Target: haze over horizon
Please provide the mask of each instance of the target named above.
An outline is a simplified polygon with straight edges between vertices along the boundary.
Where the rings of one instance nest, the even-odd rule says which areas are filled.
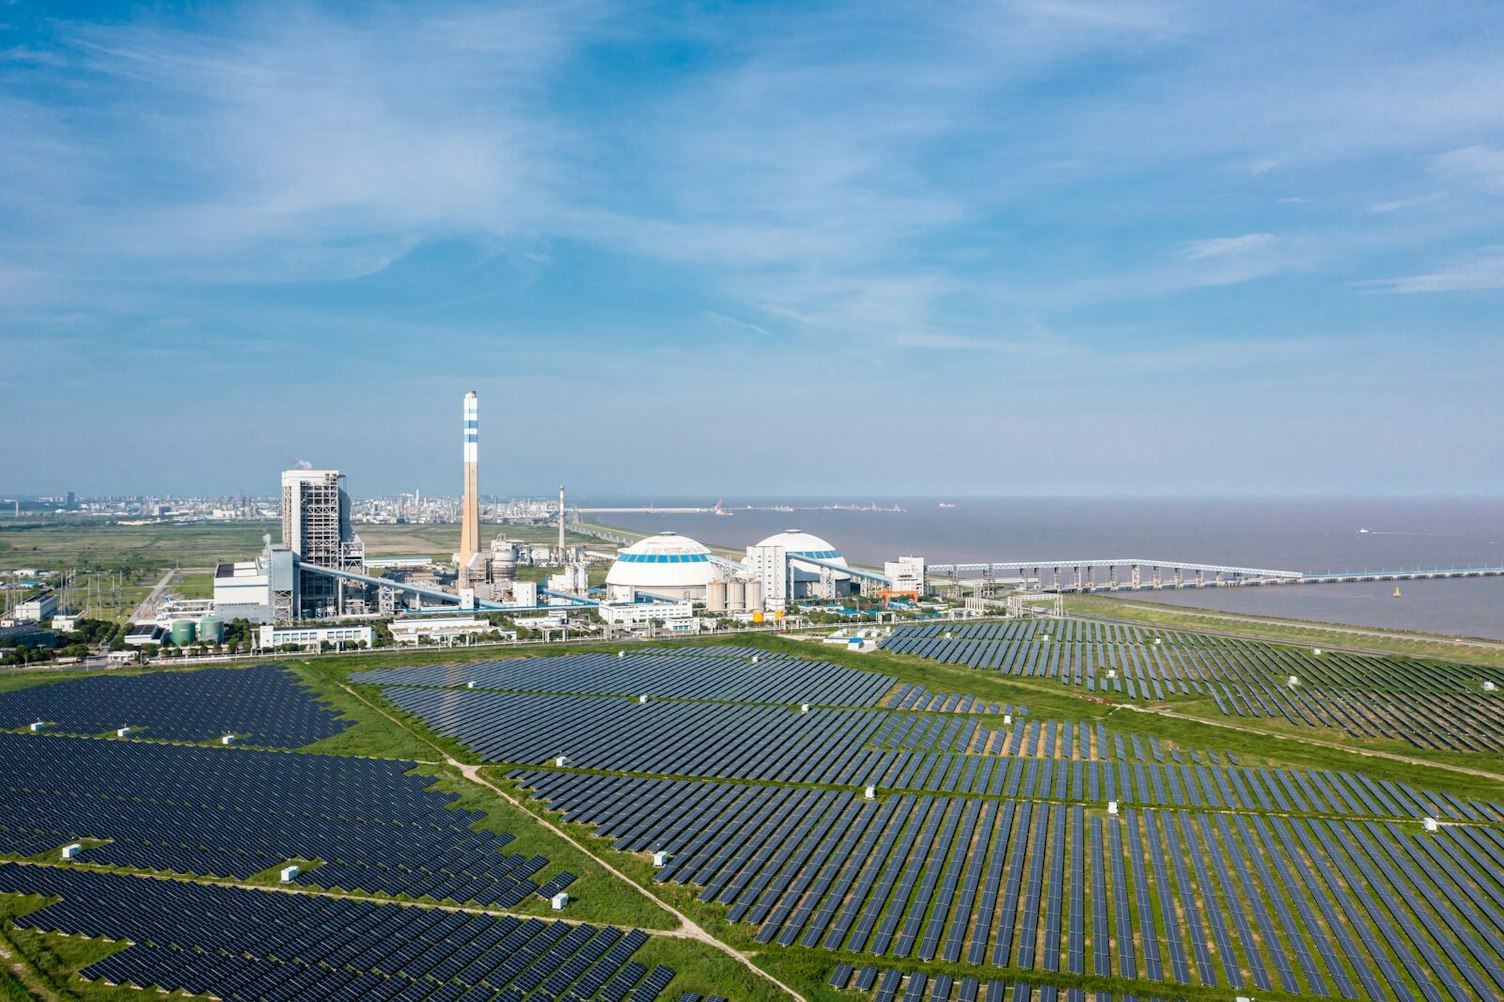
[[[420,5],[245,3],[208,7],[11,0],[0,24],[0,394],[11,417],[0,447],[0,493],[268,493],[298,460],[347,472],[353,493],[460,492],[461,395],[479,391],[481,492],[657,496],[1263,495],[1504,495],[1504,340],[1504,7],[1482,2],[1233,5],[1193,0],[1022,0],[945,4],[432,3]]]

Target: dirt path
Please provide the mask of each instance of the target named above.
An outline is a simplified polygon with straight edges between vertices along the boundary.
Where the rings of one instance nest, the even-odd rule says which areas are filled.
[[[697,940],[733,958],[758,976],[776,986],[789,997],[806,1002],[800,993],[754,963],[753,954],[739,951],[716,938],[682,912],[657,897],[551,821],[532,812],[511,795],[480,774],[480,766],[461,763],[442,748],[420,735],[413,735],[436,750],[447,764],[457,769],[470,781],[487,789],[531,818],[554,835],[573,846],[619,880],[639,893],[659,908],[674,916],[681,924],[675,932],[682,937]],[[340,683],[342,689],[409,733],[414,733],[376,702],[369,699],[348,684]]]
[[[44,1002],[58,1002],[61,998],[42,975],[13,947],[8,938],[0,932],[0,962],[31,996]]]

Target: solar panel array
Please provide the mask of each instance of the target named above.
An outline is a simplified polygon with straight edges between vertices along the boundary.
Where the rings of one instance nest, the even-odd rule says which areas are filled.
[[[82,862],[243,879],[292,859],[323,860],[323,864],[298,876],[298,883],[508,907],[537,891],[533,877],[547,866],[547,859],[502,853],[511,836],[471,830],[482,814],[446,809],[454,796],[429,790],[432,778],[410,773],[411,762],[0,733],[0,852],[30,856],[82,838],[112,840],[82,853]]]
[[[227,1000],[428,1000],[432,1002],[481,1002],[493,999],[595,999],[640,1002],[656,999],[674,977],[671,968],[647,966],[632,959],[649,937],[638,931],[344,900],[325,896],[284,894],[69,869],[0,863],[0,891],[62,898],[15,921],[20,927],[129,941],[132,945],[82,971],[91,980],[212,995]]]
[[[1232,754],[1187,750],[1092,724],[1026,718],[1004,725],[985,708],[896,684],[877,707],[795,710],[778,698],[763,705],[389,686],[382,691],[395,705],[475,749],[484,760],[525,766],[509,773],[568,820],[590,825],[624,852],[666,851],[658,880],[700,887],[700,899],[725,906],[729,920],[752,923],[760,943],[1159,983],[1370,998],[1502,995],[1504,808],[1349,772],[1246,766]],[[731,660],[700,653],[694,670],[713,675]],[[1451,819],[1441,832],[1421,835],[1422,816]],[[1191,677],[1165,674],[1157,682],[1193,690]],[[870,802],[860,792],[870,782],[880,793]]]
[[[366,671],[351,677],[356,683],[449,687],[463,687],[473,681],[477,688],[529,692],[605,694],[730,701],[860,707],[875,706],[893,686],[892,678],[828,663],[799,660],[786,655],[738,648],[732,656],[718,649],[631,653],[621,657],[608,653],[587,653],[548,658],[529,658]]]
[[[1065,619],[899,627],[881,642],[884,649],[947,663],[1029,677],[1053,678],[1095,693],[1112,693],[1134,699],[1161,700],[1192,696],[1211,697],[1226,716],[1280,718],[1299,726],[1336,727],[1353,736],[1391,738],[1419,747],[1464,751],[1504,752],[1504,692],[1485,692],[1484,681],[1504,689],[1504,670],[1490,667],[1326,651],[1319,656],[1286,646],[1125,625]],[[1294,688],[1287,683],[1292,674],[1300,680]]]
[[[568,767],[648,774],[884,787],[888,789],[1102,802],[1113,799],[1142,805],[1239,808],[1304,813],[1338,812],[1380,817],[1451,817],[1476,820],[1504,820],[1496,807],[1351,774],[1246,768],[1213,753],[1163,752],[1157,741],[1108,734],[1105,727],[1032,719],[997,729],[976,718],[916,713],[815,708],[804,714],[786,706],[628,700],[611,698],[392,687],[381,690],[388,700],[444,736],[457,738],[487,762],[542,765],[564,755]]]
[[[852,791],[617,777],[537,771],[513,774],[569,820],[593,825],[624,851],[663,850],[670,856],[657,879],[701,886],[700,900],[724,904],[730,920],[754,923],[758,942],[1030,970],[1350,997],[1387,998],[1386,983],[1403,999],[1414,991],[1462,998],[1504,995],[1504,832],[1495,826],[1462,823],[1422,836],[1419,825],[1339,816],[1300,818],[1246,812],[1124,809],[1118,817],[1078,804],[907,794],[867,801]]]
[[[0,693],[0,730],[21,728],[41,719],[60,732],[96,735],[131,726],[134,736],[190,742],[216,741],[231,732],[247,743],[266,747],[296,748],[340,733],[349,725],[316,700],[291,671],[274,666],[250,668],[159,672],[132,676],[100,675]]]
[[[785,705],[759,705],[632,699],[390,687],[381,691],[398,709],[417,716],[438,733],[464,742],[485,762],[541,763],[564,754],[571,765],[585,768],[744,778],[795,778],[810,782],[853,782],[870,771],[864,762],[881,754],[866,747],[886,715],[864,710],[813,708],[807,714]],[[809,757],[812,748],[845,750],[854,761]]]

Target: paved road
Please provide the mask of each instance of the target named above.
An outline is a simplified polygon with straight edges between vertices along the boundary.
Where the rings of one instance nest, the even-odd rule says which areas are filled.
[[[156,605],[164,592],[171,583],[178,572],[176,569],[169,569],[137,608],[131,618],[132,622],[137,622],[151,618]]]

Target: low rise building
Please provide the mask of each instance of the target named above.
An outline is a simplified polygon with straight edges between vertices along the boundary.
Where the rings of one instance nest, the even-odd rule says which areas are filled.
[[[445,642],[499,632],[507,639],[516,639],[516,632],[495,627],[487,621],[469,617],[413,617],[394,620],[389,624],[394,641],[399,644],[418,644],[423,637],[436,642]]]
[[[130,646],[139,647],[150,645],[161,645],[168,636],[167,629],[155,622],[143,622],[132,625],[124,638],[124,643]]]
[[[367,626],[287,627],[262,625],[259,634],[259,646],[263,649],[276,649],[290,644],[303,649],[315,649],[324,643],[355,647],[363,643],[366,647],[370,647],[374,640],[373,629]]]
[[[646,626],[655,621],[661,622],[665,628],[673,632],[694,632],[698,630],[698,620],[694,618],[692,601],[685,600],[676,602],[655,602],[649,601],[625,603],[603,604],[597,608],[603,621],[613,626],[630,627]]]
[[[52,618],[58,609],[58,599],[55,593],[47,592],[19,604],[14,608],[10,617],[17,625],[27,623],[37,623]]]
[[[890,591],[897,593],[912,593],[917,597],[921,597],[925,594],[926,582],[926,569],[924,556],[902,556],[896,561],[889,561],[884,563],[884,575],[890,579]]]

